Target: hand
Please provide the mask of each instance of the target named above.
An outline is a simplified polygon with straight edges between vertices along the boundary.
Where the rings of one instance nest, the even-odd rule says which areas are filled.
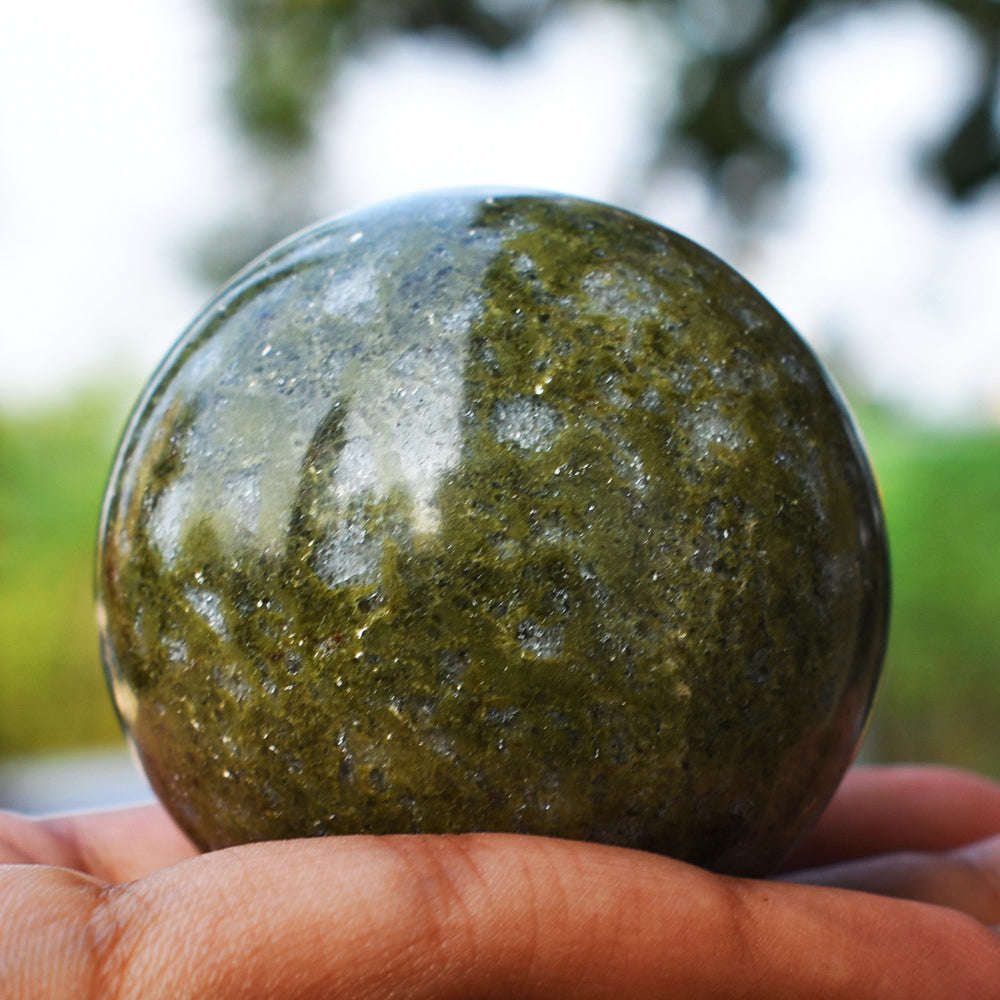
[[[862,768],[851,772],[818,826],[789,862],[795,871],[780,882],[724,878],[670,859],[628,850],[549,839],[503,835],[347,837],[247,845],[200,856],[158,806],[34,821],[0,813],[0,895],[0,994],[6,998],[296,998],[483,1000],[702,997],[987,998],[1000,994],[1000,938],[987,925],[1000,924],[1000,786],[974,776],[938,768]]]

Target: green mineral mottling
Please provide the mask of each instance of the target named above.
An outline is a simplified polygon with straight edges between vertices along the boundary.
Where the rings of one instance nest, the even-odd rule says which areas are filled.
[[[159,796],[193,839],[207,849],[250,840],[318,834],[500,830],[588,839],[655,850],[727,871],[761,875],[773,869],[832,794],[859,741],[884,652],[888,586],[884,530],[870,472],[847,415],[810,352],[766,301],[723,263],[674,233],[607,206],[547,195],[457,193],[419,197],[336,220],[298,236],[241,274],[188,330],[140,400],[114,467],[103,518],[98,586],[105,660],[118,711]]]

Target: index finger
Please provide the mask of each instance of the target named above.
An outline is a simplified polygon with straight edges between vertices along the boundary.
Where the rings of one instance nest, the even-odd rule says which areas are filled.
[[[93,995],[225,999],[238,997],[451,1000],[467,997],[530,1000],[570,997],[581,1000],[741,997],[745,998],[878,996],[879,1000],[993,996],[1000,977],[1000,947],[994,934],[970,918],[944,907],[818,887],[725,878],[664,857],[585,843],[505,835],[347,837],[255,844],[209,853],[121,887],[100,886],[64,870],[33,868],[0,870],[0,918],[10,931],[0,945],[0,963],[18,984],[66,984],[68,997],[83,983],[93,984]]]

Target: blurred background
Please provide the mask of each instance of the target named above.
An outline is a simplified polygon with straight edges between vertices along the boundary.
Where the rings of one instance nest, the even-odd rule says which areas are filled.
[[[929,760],[974,767],[1000,779],[1000,3],[993,0],[907,2],[782,0],[242,0],[55,0],[8,5],[0,48],[0,805],[39,811],[132,800],[149,794],[128,758],[103,685],[92,606],[92,560],[99,505],[116,440],[129,408],[153,366],[218,283],[275,240],[317,218],[414,190],[453,185],[529,185],[610,201],[652,217],[708,246],[756,283],[819,352],[847,394],[866,437],[884,496],[893,558],[894,604],[889,658],[864,754],[868,760]]]

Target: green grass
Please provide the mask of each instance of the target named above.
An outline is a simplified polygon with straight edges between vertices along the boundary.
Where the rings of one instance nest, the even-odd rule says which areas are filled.
[[[102,492],[124,409],[121,393],[94,388],[76,395],[60,407],[42,412],[0,417],[0,755],[115,742],[121,738],[104,685],[100,664],[93,600],[93,551]]]
[[[932,760],[973,767],[1000,777],[1000,738],[996,737],[1000,702],[1000,430],[949,431],[906,422],[885,411],[865,407],[858,413],[881,486],[889,531],[893,582],[892,625],[885,674],[876,709],[871,750],[879,758]]]
[[[893,564],[893,609],[890,648],[867,751],[869,758],[888,760],[922,759],[969,766],[1000,777],[1000,583],[1000,429],[954,432],[920,426],[874,406],[860,406],[857,412],[884,495]],[[116,742],[121,738],[107,696],[99,658],[92,595],[93,550],[101,496],[129,393],[105,387],[81,392],[56,409],[17,416],[0,414],[0,756]]]

